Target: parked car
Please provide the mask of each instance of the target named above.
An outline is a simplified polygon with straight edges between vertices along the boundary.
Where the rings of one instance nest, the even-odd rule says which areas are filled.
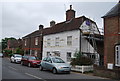
[[[16,63],[20,63],[22,58],[22,55],[18,54],[13,54],[10,59],[11,63],[14,63],[12,62]]]
[[[3,58],[3,53],[0,53],[0,57]]]
[[[65,72],[66,74],[66,72],[69,73],[70,73],[71,69],[71,68],[70,64],[66,63],[59,57],[58,57],[48,56],[50,57],[45,57],[41,62],[39,68],[42,72],[43,69],[46,69],[52,71],[55,75],[57,73],[61,73]]]
[[[21,65],[27,65],[29,67],[33,67],[31,66],[35,67],[38,67],[41,61],[40,59],[39,61],[39,58],[35,56],[23,56],[21,61]]]

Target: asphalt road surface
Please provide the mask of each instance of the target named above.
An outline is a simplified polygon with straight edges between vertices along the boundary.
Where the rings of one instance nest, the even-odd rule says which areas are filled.
[[[3,58],[2,61],[2,79],[37,79],[41,80],[46,81],[46,79],[99,79],[103,80],[103,78],[98,77],[89,75],[81,74],[82,73],[71,72],[71,74],[54,74],[51,72],[46,70],[44,71],[39,71],[39,68],[33,68],[31,67],[23,66],[20,64],[10,63],[10,62],[9,58]]]

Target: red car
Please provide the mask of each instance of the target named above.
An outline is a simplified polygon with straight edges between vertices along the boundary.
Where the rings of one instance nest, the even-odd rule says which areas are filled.
[[[21,65],[27,65],[29,67],[36,67],[40,65],[41,60],[38,59],[38,57],[32,56],[23,56],[21,60]]]

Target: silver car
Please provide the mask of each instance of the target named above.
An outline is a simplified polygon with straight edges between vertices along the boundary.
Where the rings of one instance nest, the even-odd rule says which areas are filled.
[[[55,75],[57,73],[61,73],[65,72],[66,74],[66,72],[69,73],[70,73],[71,69],[71,68],[70,64],[64,62],[61,58],[57,57],[49,56],[50,57],[46,57],[41,61],[39,69],[42,71],[44,69],[46,69],[52,71]]]

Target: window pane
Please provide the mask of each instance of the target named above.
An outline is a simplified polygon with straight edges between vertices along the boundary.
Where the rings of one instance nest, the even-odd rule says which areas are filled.
[[[50,46],[50,40],[52,39],[47,39],[47,46]]]
[[[71,60],[71,52],[67,52],[67,61],[70,62]]]
[[[67,45],[72,45],[72,36],[67,36]]]

